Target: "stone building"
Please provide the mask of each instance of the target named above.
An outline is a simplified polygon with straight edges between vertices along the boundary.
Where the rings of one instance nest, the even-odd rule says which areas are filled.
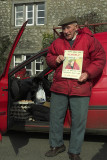
[[[74,0],[0,0],[0,37],[7,35],[9,36],[12,44],[22,24],[27,20],[29,20],[25,30],[17,47],[15,51],[14,59],[13,60],[13,64],[14,66],[38,51],[42,49],[42,44],[43,34],[46,33],[52,34],[53,32],[53,26],[57,26],[60,20],[62,20],[64,17],[73,15],[78,19],[79,23],[80,24],[84,24],[85,21],[88,21],[88,23],[98,23],[107,22],[107,1],[105,0]],[[104,26],[100,27],[100,31],[105,31],[107,27]]]

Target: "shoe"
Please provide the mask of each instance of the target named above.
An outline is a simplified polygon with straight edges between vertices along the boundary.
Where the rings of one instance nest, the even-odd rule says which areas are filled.
[[[81,160],[80,156],[78,155],[80,154],[76,154],[68,153],[69,155],[69,159],[72,160]]]
[[[46,152],[45,156],[49,157],[53,157],[60,153],[65,151],[66,149],[65,145],[63,145],[59,147],[50,147],[51,149],[47,152]]]

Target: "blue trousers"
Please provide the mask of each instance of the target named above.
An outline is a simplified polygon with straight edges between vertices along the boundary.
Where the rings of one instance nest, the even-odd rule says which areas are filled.
[[[68,106],[68,102],[70,104],[70,108],[72,116],[71,115],[72,120],[71,133],[69,147],[68,152],[71,153],[75,154],[79,154],[81,151],[82,144],[84,140],[84,136],[86,124],[87,116],[88,111],[89,97],[71,96],[69,96],[61,94],[53,93],[52,91],[51,96],[50,114],[50,125],[49,138],[50,146],[55,147],[59,147],[64,144],[63,137],[63,125],[66,112]]]

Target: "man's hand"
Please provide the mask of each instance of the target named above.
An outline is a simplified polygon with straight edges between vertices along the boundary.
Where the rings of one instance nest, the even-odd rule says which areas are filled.
[[[87,80],[89,76],[87,72],[84,72],[84,74],[83,72],[78,80],[79,82],[83,82]]]
[[[59,55],[56,59],[56,62],[60,64],[63,60],[64,62],[64,56],[63,55]]]

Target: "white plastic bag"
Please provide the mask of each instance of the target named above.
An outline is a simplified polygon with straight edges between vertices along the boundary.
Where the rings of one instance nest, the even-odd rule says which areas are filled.
[[[38,90],[36,94],[36,102],[37,104],[42,103],[44,103],[46,100],[46,95],[44,90],[42,86],[42,84],[40,84]]]

